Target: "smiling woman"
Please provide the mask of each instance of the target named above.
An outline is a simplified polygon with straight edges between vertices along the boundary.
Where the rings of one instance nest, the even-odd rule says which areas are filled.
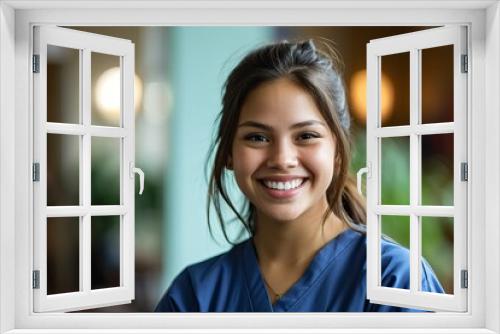
[[[230,251],[188,267],[176,278],[156,308],[159,312],[285,312],[358,312],[417,311],[412,309],[370,303],[366,296],[366,222],[364,202],[354,190],[354,185],[348,173],[350,161],[350,122],[343,81],[335,63],[328,55],[316,49],[314,43],[310,40],[293,43],[285,41],[264,46],[249,53],[230,73],[225,85],[219,129],[214,145],[215,159],[209,186],[209,197],[213,202],[223,229],[225,222],[219,206],[221,199],[228,204],[251,235],[249,239],[234,246]],[[382,240],[382,286],[408,290],[410,284],[408,250],[391,241]],[[237,183],[247,200],[245,213],[238,211],[228,195],[223,174],[232,170]],[[443,292],[442,287],[428,264],[422,262],[422,292]]]

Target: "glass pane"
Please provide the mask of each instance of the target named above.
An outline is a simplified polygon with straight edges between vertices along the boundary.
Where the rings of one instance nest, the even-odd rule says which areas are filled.
[[[66,217],[62,218],[47,218],[47,294],[55,294],[79,291],[79,217]]]
[[[91,289],[96,289],[114,287],[120,286],[120,216],[93,216],[91,219],[92,223],[91,228]]]
[[[380,162],[382,183],[381,184],[381,204],[388,205],[409,205],[410,198],[409,179],[409,137],[395,137],[391,138],[381,138],[381,164]]]
[[[454,187],[453,182],[453,134],[438,134],[436,135],[426,135],[422,136],[422,198],[422,205],[445,205],[452,206],[454,202],[453,199],[453,191]]]
[[[433,270],[441,284],[446,294],[453,294],[454,279],[453,274],[454,265],[453,250],[454,243],[453,218],[449,217],[421,217],[422,229],[422,255]]]
[[[47,45],[47,122],[72,123],[76,124],[80,123],[79,108],[79,50],[50,45]]]
[[[453,45],[445,46],[421,50],[421,64],[422,68],[421,72],[422,80],[421,88],[422,106],[422,123],[453,122],[454,95],[453,94],[454,81],[453,68]]]
[[[388,287],[395,287],[396,285],[401,288],[409,289],[410,279],[410,259],[409,252],[405,251],[406,255],[403,261],[403,267],[401,268],[404,272],[404,274],[399,276],[406,280],[403,282],[395,282],[396,277],[389,275],[384,275],[384,268],[387,268],[388,264],[387,260],[393,256],[384,257],[385,253],[390,252],[391,248],[403,246],[408,251],[410,242],[410,216],[380,216],[382,237],[381,244],[381,254],[382,262],[381,260],[382,269],[381,271],[382,275],[381,286]],[[401,262],[397,265],[401,266]]]
[[[91,120],[93,125],[116,126],[121,126],[121,80],[120,57],[116,56],[92,52],[91,58],[92,110]]]
[[[79,136],[71,135],[47,134],[47,206],[79,205],[79,169],[80,141]]]
[[[120,205],[120,161],[121,151],[120,144],[121,138],[92,137],[91,148],[92,146],[91,181],[91,201],[92,205]]]
[[[381,57],[381,63],[382,79],[380,91],[381,115],[381,123],[382,127],[390,126],[409,125],[410,117],[410,55],[408,51],[404,53],[389,55]]]

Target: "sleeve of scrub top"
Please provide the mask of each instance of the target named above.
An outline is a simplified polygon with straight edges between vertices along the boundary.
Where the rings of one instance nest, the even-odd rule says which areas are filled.
[[[197,299],[196,300],[188,270],[184,269],[175,279],[156,307],[154,312],[197,312],[199,311]]]

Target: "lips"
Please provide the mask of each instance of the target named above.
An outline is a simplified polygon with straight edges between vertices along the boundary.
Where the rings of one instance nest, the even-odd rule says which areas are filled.
[[[281,199],[290,198],[296,196],[304,185],[307,182],[308,178],[299,176],[285,176],[281,177],[273,177],[260,179],[260,183],[263,187],[264,191],[272,198]]]

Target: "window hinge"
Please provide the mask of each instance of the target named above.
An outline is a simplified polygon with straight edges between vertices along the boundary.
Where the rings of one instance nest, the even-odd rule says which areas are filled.
[[[33,163],[33,181],[37,182],[40,181],[40,164],[38,163]]]
[[[40,56],[38,55],[33,55],[32,63],[32,67],[33,73],[39,73],[40,71]]]
[[[464,73],[468,73],[468,56],[466,55],[462,55],[461,58],[461,72]]]
[[[34,270],[33,273],[32,281],[32,285],[33,289],[39,289],[40,287],[40,271],[38,270]]]
[[[468,271],[466,270],[461,270],[461,288],[466,289],[468,288]]]
[[[468,163],[464,162],[462,162],[461,165],[461,181],[468,181]]]

